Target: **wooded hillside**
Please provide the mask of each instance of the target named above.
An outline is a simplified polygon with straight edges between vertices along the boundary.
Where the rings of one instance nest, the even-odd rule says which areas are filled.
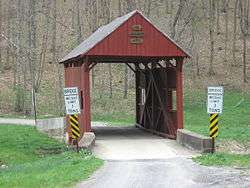
[[[167,34],[191,54],[192,58],[186,61],[185,68],[185,91],[191,102],[199,102],[195,95],[196,90],[205,90],[208,85],[222,85],[228,90],[236,90],[244,93],[249,91],[250,70],[249,59],[249,33],[250,19],[249,14],[250,0],[144,0],[49,0],[0,0],[0,7],[0,114],[33,114],[32,101],[36,100],[37,104],[38,114],[64,115],[64,108],[62,90],[64,86],[64,73],[63,66],[58,64],[59,60],[85,39],[99,27],[118,17],[136,9],[140,10],[148,18],[161,30]],[[96,115],[106,111],[112,112],[121,108],[133,115],[134,91],[134,76],[127,66],[118,64],[100,64],[92,70],[92,101],[95,105],[92,110]]]

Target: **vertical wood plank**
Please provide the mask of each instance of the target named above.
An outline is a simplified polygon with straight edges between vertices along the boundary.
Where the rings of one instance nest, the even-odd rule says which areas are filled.
[[[82,95],[83,101],[83,107],[82,111],[83,125],[80,126],[82,126],[81,133],[82,134],[85,132],[90,132],[91,130],[91,119],[90,102],[90,88],[89,71],[89,67],[90,61],[89,63],[88,58],[85,58],[83,64],[82,63],[81,79],[81,83],[82,91],[83,97]]]

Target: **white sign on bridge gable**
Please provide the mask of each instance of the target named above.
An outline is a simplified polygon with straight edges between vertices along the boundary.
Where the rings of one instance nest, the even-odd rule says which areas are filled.
[[[223,94],[224,92],[223,87],[208,87],[207,100],[207,113],[212,114],[218,113],[222,113],[223,105]]]
[[[76,87],[67,87],[69,88],[64,88],[65,108],[66,106],[66,114],[70,115],[75,114],[79,114],[80,112],[79,98],[78,93],[78,88]]]

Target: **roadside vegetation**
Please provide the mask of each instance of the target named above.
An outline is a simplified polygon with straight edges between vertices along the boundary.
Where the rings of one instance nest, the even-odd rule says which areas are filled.
[[[216,141],[216,154],[205,154],[194,159],[195,161],[205,165],[234,166],[250,168],[250,97],[250,93],[243,93],[237,90],[232,91],[225,89],[223,113],[219,117],[219,135]],[[95,108],[94,106],[93,112],[94,120],[107,122],[111,125],[133,125],[135,121],[134,112],[134,103],[125,99],[121,100],[122,96],[114,95],[112,99],[108,97],[104,98],[106,100],[100,100],[99,98],[95,97],[93,101]],[[185,97],[184,95],[185,103],[185,128],[187,129],[203,135],[208,136],[209,132],[209,116],[206,111],[206,101],[207,97],[206,90],[194,90],[196,91],[185,90]],[[129,98],[134,98],[133,93]]]
[[[194,159],[195,161],[200,163],[204,165],[229,166],[242,167],[250,168],[250,101],[250,94],[233,91],[227,91],[226,89],[224,96],[224,106],[223,113],[219,115],[219,134],[216,140],[216,154],[204,154]],[[209,117],[206,111],[206,100],[202,102],[201,98],[206,99],[206,92],[201,93],[195,93],[195,101],[197,102],[191,104],[189,100],[191,96],[186,96],[185,111],[185,128],[198,133],[208,136],[209,126]]]
[[[204,154],[194,159],[194,161],[198,162],[204,165],[231,166],[244,167],[250,168],[250,98],[250,94],[235,90],[227,90],[225,87],[223,113],[219,117],[219,135],[216,141],[216,154]],[[103,96],[101,100],[96,95],[93,100],[93,119],[97,121],[101,121],[109,123],[111,125],[133,125],[135,121],[134,102],[134,94],[130,93],[129,99],[122,99],[122,96],[114,95],[112,99],[107,96]],[[185,120],[185,128],[194,132],[207,136],[209,135],[209,116],[206,111],[206,105],[207,95],[206,90],[195,90],[191,91],[186,89],[184,94]]]
[[[99,95],[95,94],[92,96],[92,110],[91,108],[92,114],[92,120],[95,121],[99,121],[107,123],[111,125],[124,126],[130,125],[134,125],[135,121],[135,92],[131,89],[128,93],[128,97],[124,99],[122,94],[121,92],[117,92],[113,93],[112,99],[108,94],[109,93],[102,92],[104,93],[103,95]]]
[[[219,135],[216,141],[216,154],[205,154],[194,159],[196,161],[204,165],[221,165],[246,167],[250,167],[250,114],[250,94],[241,92],[236,90],[229,90],[225,89],[224,100],[223,114],[219,115]],[[135,95],[132,89],[128,94],[128,98],[124,100],[122,93],[114,92],[112,98],[106,93],[104,91],[101,95],[95,92],[92,96],[92,120],[104,122],[110,125],[122,126],[123,125],[134,125],[135,119],[135,100],[134,102]],[[203,135],[208,136],[209,130],[209,117],[206,111],[206,90],[195,90],[191,91],[186,89],[184,94],[185,104],[184,103],[185,111],[185,128]],[[48,115],[40,115],[40,117],[44,118],[48,117]],[[16,115],[9,115],[6,117],[16,117]]]
[[[0,187],[25,187],[23,188],[32,187],[73,187],[78,182],[87,178],[97,169],[103,164],[102,160],[95,158],[92,154],[85,150],[82,150],[78,153],[70,149],[64,144],[56,140],[49,138],[45,135],[37,131],[34,127],[10,125],[1,125],[0,128],[0,183]]]
[[[250,155],[248,154],[235,154],[216,152],[218,153],[210,154],[204,154],[201,156],[194,158],[193,160],[203,165],[210,166],[230,166],[239,168],[250,168]]]

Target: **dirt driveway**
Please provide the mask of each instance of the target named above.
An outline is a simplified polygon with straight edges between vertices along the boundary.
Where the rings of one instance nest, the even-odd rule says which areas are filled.
[[[98,171],[87,181],[79,183],[76,187],[89,188],[186,188],[184,187],[193,188],[227,187],[232,188],[250,187],[250,180],[249,171],[238,170],[231,168],[227,168],[205,167],[197,164],[192,161],[191,157],[199,154],[188,150],[180,146],[173,140],[165,139],[140,130],[133,127],[100,127],[98,126],[94,128],[97,138],[93,152],[99,157],[107,161],[104,166]]]

